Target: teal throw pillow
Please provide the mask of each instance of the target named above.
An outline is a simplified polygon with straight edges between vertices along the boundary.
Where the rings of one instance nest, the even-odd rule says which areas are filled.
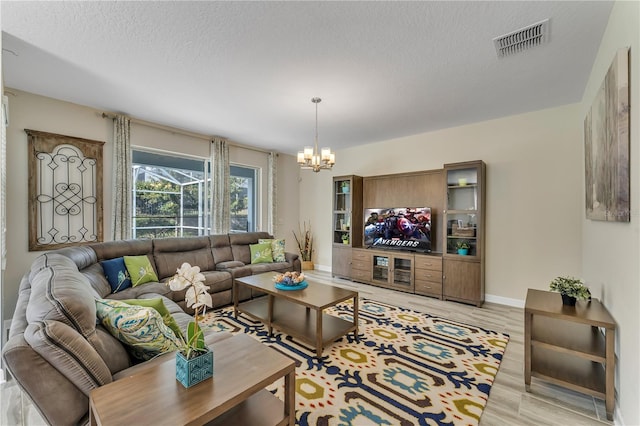
[[[159,282],[158,278],[147,256],[145,255],[141,255],[139,256],[124,256],[124,261],[132,281],[132,286],[134,287],[149,282]]]
[[[274,262],[286,262],[285,253],[285,239],[259,239],[257,243],[267,243],[267,242],[271,243],[272,255]]]
[[[129,305],[141,306],[155,309],[161,316],[165,325],[167,325],[174,333],[179,338],[183,337],[182,332],[179,327],[177,323],[164,304],[163,300],[160,298],[155,298],[151,299],[136,299],[120,300]]]
[[[251,259],[251,264],[266,263],[273,263],[271,243],[260,243],[258,244],[250,245]]]
[[[105,276],[111,288],[113,294],[133,286],[132,284],[129,273],[124,262],[123,256],[115,259],[106,260],[100,262]]]
[[[179,350],[181,342],[170,328],[164,324],[162,317],[155,309],[146,307],[130,305],[120,301],[105,299],[96,299],[96,306],[97,317],[106,329],[126,346],[131,356],[139,360],[144,361],[151,359],[158,355],[166,352]]]

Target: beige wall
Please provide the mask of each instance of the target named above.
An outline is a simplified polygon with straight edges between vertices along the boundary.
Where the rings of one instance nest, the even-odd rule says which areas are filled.
[[[579,275],[581,271],[581,237],[583,161],[581,151],[581,115],[576,104],[408,137],[338,151],[333,175],[355,174],[365,176],[442,168],[445,163],[481,159],[487,163],[486,258],[486,299],[500,302],[522,304],[528,288],[546,289],[553,278],[562,274]],[[322,269],[329,269],[331,264],[331,173],[322,172],[317,174],[301,172],[301,219],[312,220],[317,246],[314,262]],[[307,197],[303,194],[320,194],[315,197]]]
[[[635,425],[640,424],[640,334],[640,194],[639,174],[640,160],[640,116],[638,112],[640,105],[640,2],[616,2],[612,10],[607,28],[603,38],[586,87],[580,109],[580,117],[584,118],[591,105],[617,50],[624,47],[630,47],[630,102],[631,106],[630,123],[630,145],[631,219],[630,223],[615,223],[587,220],[583,214],[581,222],[583,238],[582,252],[583,276],[587,284],[593,289],[596,296],[602,300],[618,323],[616,349],[618,359],[616,385],[620,410],[616,413],[619,424]]]
[[[82,106],[11,89],[13,94],[10,107],[11,121],[7,136],[8,177],[7,200],[8,247],[7,266],[3,279],[3,294],[2,313],[5,318],[10,318],[15,307],[20,279],[39,252],[28,252],[27,193],[28,172],[27,167],[27,136],[23,129],[32,129],[102,141],[106,142],[104,146],[104,208],[105,240],[109,240],[111,233],[110,213],[112,205],[111,183],[112,175],[112,120],[101,118],[101,112]],[[284,224],[297,223],[299,213],[297,185],[298,172],[294,157],[280,153],[278,160],[278,205],[292,207],[279,209],[278,221],[282,226],[276,226],[276,237],[287,239],[287,250],[295,252],[295,246]],[[133,123],[131,133],[132,145],[161,150],[167,152],[177,152],[205,158],[209,156],[209,142],[205,139],[178,134]],[[236,146],[230,148],[231,162],[260,168],[261,172],[260,180],[262,187],[266,188],[267,154]],[[260,227],[266,230],[267,200],[263,195],[260,204]],[[266,194],[266,190],[261,190],[261,194]]]

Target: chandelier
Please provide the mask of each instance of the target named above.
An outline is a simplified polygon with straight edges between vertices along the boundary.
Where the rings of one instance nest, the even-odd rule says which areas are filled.
[[[299,151],[297,155],[297,161],[301,168],[302,169],[310,169],[317,172],[324,169],[330,171],[335,163],[335,153],[331,152],[330,148],[323,148],[319,153],[318,148],[318,105],[321,101],[321,98],[315,97],[310,100],[316,105],[316,121],[314,145],[313,147],[305,146],[303,151]]]

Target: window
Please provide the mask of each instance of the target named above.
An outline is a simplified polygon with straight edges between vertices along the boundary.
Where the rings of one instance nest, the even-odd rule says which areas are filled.
[[[133,238],[149,238],[206,235],[210,233],[209,198],[208,160],[147,152],[134,150],[132,159],[133,171]]]
[[[257,212],[257,169],[248,167],[232,165],[230,167],[230,228],[231,232],[252,232],[256,230]]]

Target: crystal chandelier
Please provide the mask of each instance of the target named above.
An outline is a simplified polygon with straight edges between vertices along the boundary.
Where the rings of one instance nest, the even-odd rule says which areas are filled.
[[[318,114],[317,116],[318,105],[321,101],[321,98],[315,97],[310,100],[316,105],[316,122],[314,147],[306,146],[303,151],[298,152],[297,161],[301,168],[302,169],[310,169],[316,172],[325,169],[330,171],[335,163],[335,153],[331,152],[330,148],[322,148],[319,154],[318,147]]]

